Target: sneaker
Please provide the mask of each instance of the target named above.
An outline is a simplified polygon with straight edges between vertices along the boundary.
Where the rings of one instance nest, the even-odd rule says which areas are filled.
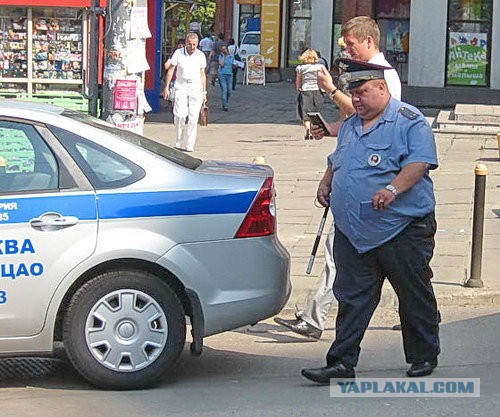
[[[316,340],[320,339],[322,334],[322,330],[318,329],[301,319],[286,320],[275,316],[274,321],[279,324],[286,327],[296,333]]]

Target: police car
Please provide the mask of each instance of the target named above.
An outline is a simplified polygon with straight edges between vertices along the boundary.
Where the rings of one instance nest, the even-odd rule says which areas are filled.
[[[78,372],[93,385],[109,389],[135,389],[153,385],[169,372],[185,345],[187,322],[192,332],[191,353],[200,355],[204,337],[258,322],[279,313],[290,295],[289,255],[276,236],[276,219],[272,168],[268,166],[201,160],[87,115],[52,106],[11,100],[0,100],[0,355],[45,354],[53,352],[54,345],[62,343],[69,359]]]

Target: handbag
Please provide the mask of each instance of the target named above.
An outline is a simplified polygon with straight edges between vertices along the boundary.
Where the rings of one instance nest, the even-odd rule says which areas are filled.
[[[202,106],[200,111],[199,120],[199,125],[202,126],[207,126],[208,124],[208,110],[209,112],[208,106],[206,101],[205,101]]]

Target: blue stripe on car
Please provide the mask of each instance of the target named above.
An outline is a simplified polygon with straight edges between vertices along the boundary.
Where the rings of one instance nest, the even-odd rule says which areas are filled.
[[[189,190],[187,191],[169,191],[126,193],[102,193],[97,195],[99,218],[104,219],[191,215],[206,214],[245,213],[254,199],[256,194],[255,190],[232,191],[228,190]],[[21,198],[6,198],[0,199],[0,213],[8,213],[8,220],[0,221],[0,224],[11,223],[22,223],[27,222],[47,212],[56,212],[62,215],[77,217],[81,220],[93,220],[97,218],[94,194],[86,194],[70,195],[62,193],[49,196],[40,196]],[[16,209],[4,209],[10,205],[16,205]]]

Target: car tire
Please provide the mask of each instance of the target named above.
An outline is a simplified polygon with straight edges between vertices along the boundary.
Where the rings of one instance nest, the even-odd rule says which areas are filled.
[[[63,339],[66,352],[75,369],[87,380],[95,386],[106,389],[138,389],[150,387],[157,384],[173,365],[178,358],[184,346],[186,331],[184,312],[181,303],[172,289],[157,277],[149,273],[132,270],[120,270],[104,273],[87,282],[75,293],[65,314],[63,324]]]

